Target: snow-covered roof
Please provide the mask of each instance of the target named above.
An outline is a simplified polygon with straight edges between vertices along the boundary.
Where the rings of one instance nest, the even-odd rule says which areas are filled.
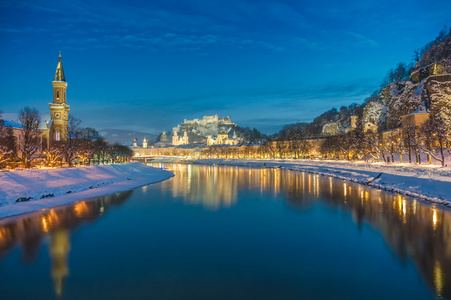
[[[10,126],[13,128],[22,128],[22,125],[19,123],[18,118],[18,114],[16,113],[5,113],[1,115],[4,120],[6,125],[6,126]],[[42,130],[47,129],[47,121],[50,127],[52,121],[51,116],[50,114],[40,114],[40,118],[41,118],[39,126],[39,129]],[[7,125],[10,124],[12,125]]]
[[[23,128],[22,125],[16,122],[7,120],[4,120],[4,122],[5,126],[15,128],[21,128],[19,129]]]
[[[428,114],[428,113],[424,107],[423,106],[419,106],[421,107],[419,108],[413,112],[409,114],[405,115],[407,116],[409,115],[420,114]]]

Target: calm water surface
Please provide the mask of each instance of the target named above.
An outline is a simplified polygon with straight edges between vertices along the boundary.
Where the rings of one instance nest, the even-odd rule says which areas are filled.
[[[343,181],[310,174],[273,169],[251,169],[235,167],[184,165],[166,165],[176,175],[172,179],[126,192],[25,215],[19,218],[0,220],[0,299],[437,299],[451,299],[451,210]]]

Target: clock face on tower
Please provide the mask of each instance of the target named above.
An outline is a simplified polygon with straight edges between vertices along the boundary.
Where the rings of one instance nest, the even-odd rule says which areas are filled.
[[[57,113],[54,114],[56,115],[54,115],[56,119],[58,119],[62,116],[61,115],[58,111]]]

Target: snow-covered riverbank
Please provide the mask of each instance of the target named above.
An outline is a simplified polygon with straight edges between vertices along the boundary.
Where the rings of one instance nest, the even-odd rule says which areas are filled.
[[[331,161],[305,160],[256,160],[234,159],[200,159],[195,162],[197,164],[211,164],[256,167],[278,167],[292,170],[301,171],[324,175],[368,185],[373,187],[423,199],[428,201],[445,205],[451,208],[451,167],[443,167],[422,165],[385,164],[387,163],[374,164],[359,162]]]
[[[88,167],[70,168],[45,169],[4,172],[0,173],[0,218],[21,214],[45,208],[69,203],[77,200],[101,196],[132,189],[141,186],[165,180],[173,176],[171,172],[165,170],[153,168],[140,163],[123,163],[125,164],[97,165]]]

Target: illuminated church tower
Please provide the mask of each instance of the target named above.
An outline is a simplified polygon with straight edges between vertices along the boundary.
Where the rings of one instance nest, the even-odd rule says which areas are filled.
[[[53,87],[53,103],[50,103],[49,106],[51,113],[51,122],[49,136],[50,146],[56,141],[63,141],[67,139],[67,135],[68,121],[70,106],[66,104],[66,94],[67,82],[66,82],[60,53],[55,75],[54,80],[52,83]]]

